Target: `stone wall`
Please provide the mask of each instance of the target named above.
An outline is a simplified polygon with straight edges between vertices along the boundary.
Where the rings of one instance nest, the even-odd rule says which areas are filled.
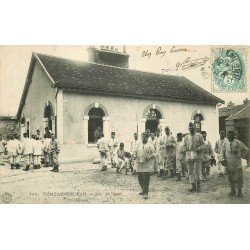
[[[0,116],[0,134],[2,134],[4,139],[6,139],[6,136],[10,134],[19,133],[19,131],[16,118],[14,117],[12,117]]]

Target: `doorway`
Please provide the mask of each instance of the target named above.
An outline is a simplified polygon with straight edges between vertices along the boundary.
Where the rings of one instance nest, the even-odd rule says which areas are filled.
[[[202,115],[200,114],[195,114],[193,120],[194,118],[194,121],[195,129],[197,133],[201,133],[202,129],[201,123],[204,119]]]
[[[100,108],[93,108],[89,111],[88,116],[89,116],[88,127],[88,143],[96,143],[99,138],[101,132],[103,132],[103,118],[105,115],[104,111]]]
[[[154,109],[150,109],[147,114],[146,116],[146,120],[145,127],[146,130],[149,129],[151,133],[156,133],[157,128],[160,123],[160,119],[162,119],[162,116],[160,112],[158,111],[160,110]]]
[[[53,111],[50,105],[47,105],[44,112],[44,118],[48,118],[47,119],[45,126],[45,127],[49,127],[48,128],[51,132],[53,127],[52,125],[52,121]]]

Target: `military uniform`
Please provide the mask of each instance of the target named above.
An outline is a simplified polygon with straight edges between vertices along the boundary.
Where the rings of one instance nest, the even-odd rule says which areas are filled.
[[[164,169],[166,172],[166,176],[170,170],[172,177],[173,175],[175,160],[175,150],[176,142],[174,136],[171,134],[170,134],[168,135],[163,136],[162,143],[163,154],[164,160]]]
[[[28,138],[24,138],[22,142],[22,152],[24,163],[26,166],[25,171],[28,171],[30,166],[33,161],[33,139]]]
[[[202,176],[205,180],[208,176],[209,178],[210,170],[210,161],[213,156],[214,158],[214,153],[213,151],[211,142],[207,140],[205,140],[204,143],[205,143],[203,151],[202,168]]]
[[[229,183],[232,190],[235,190],[235,186],[236,187],[241,190],[243,186],[243,172],[241,158],[247,155],[248,151],[248,148],[240,141],[236,139],[232,141],[226,140],[221,149],[221,161],[227,162],[226,163],[226,171],[227,169]]]
[[[108,154],[109,152],[108,159],[112,166],[114,166],[116,164],[115,155],[117,153],[118,141],[114,138],[115,139],[111,138],[110,139],[108,143],[108,147],[109,149]]]
[[[200,183],[201,179],[201,169],[203,157],[203,153],[202,151],[204,148],[204,140],[201,134],[196,133],[192,135],[191,134],[187,135],[184,139],[184,147],[186,151],[186,160],[188,171],[190,183],[195,184],[196,184],[196,182]]]
[[[152,160],[147,158],[151,158],[155,157],[155,150],[152,144],[148,142],[146,144],[140,143],[138,147],[134,150],[133,155],[136,158],[137,166],[138,180],[141,187],[144,195],[148,195],[149,186],[150,178],[150,171],[151,173],[153,169]]]
[[[98,139],[97,143],[97,147],[100,154],[101,164],[102,170],[106,170],[108,163],[107,153],[108,151],[108,144],[107,140],[103,137],[99,138],[101,139]]]
[[[185,151],[184,142],[182,141],[177,141],[176,146],[176,173],[178,174],[185,173],[186,169],[186,164],[185,153],[186,155]]]
[[[11,165],[11,169],[15,169],[14,168],[16,165],[16,160],[18,153],[18,148],[16,142],[13,140],[9,140],[7,144],[7,149],[9,157],[9,160]]]
[[[221,163],[221,149],[223,145],[227,139],[228,138],[223,138],[225,139],[220,139],[216,141],[214,150],[216,154],[217,165],[219,174],[224,174],[225,170],[225,168]]]
[[[14,139],[15,143],[16,143],[17,151],[16,161],[16,165],[19,169],[20,165],[21,157],[21,152],[22,148],[21,141],[17,139]]]
[[[51,139],[52,138],[45,138],[43,142],[43,146],[44,158],[45,166],[48,167],[50,162],[49,150],[49,146]]]
[[[34,164],[34,168],[37,169],[35,168],[40,168],[41,161],[41,157],[43,152],[43,146],[42,141],[38,139],[39,140],[35,140],[33,143],[33,148]]]
[[[4,158],[5,146],[7,142],[4,140],[0,140],[0,165],[5,165],[4,163],[4,159],[3,156]]]
[[[50,155],[50,160],[51,166],[54,168],[50,171],[58,172],[59,171],[58,166],[59,168],[58,156],[60,151],[60,147],[58,142],[55,138],[54,140],[51,140],[49,144],[48,150]]]
[[[156,153],[154,158],[151,159],[153,168],[153,170],[155,173],[158,169],[159,163],[159,158],[157,153]],[[156,137],[153,139],[150,137],[148,141],[150,143],[151,143],[155,150],[156,152],[157,142],[157,137]]]
[[[125,150],[120,148],[117,150],[117,162],[118,160],[117,164],[118,164],[117,172],[123,168],[124,168],[125,164]]]
[[[131,149],[130,151],[132,155],[133,153],[137,148],[140,144],[140,140],[139,139],[135,140],[135,138],[131,143]],[[131,162],[132,167],[135,172],[137,171],[137,162],[134,158],[133,156]]]

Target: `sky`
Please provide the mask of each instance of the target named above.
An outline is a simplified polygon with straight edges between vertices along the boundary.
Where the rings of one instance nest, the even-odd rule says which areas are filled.
[[[130,46],[126,46],[126,51],[129,56],[129,68],[132,69],[153,72],[161,74],[165,74],[180,75],[184,76],[203,88],[227,102],[232,101],[236,104],[241,104],[245,98],[249,97],[249,87],[247,93],[214,93],[211,74],[211,64],[212,60],[211,51],[211,46],[166,46],[162,45],[156,46]],[[80,61],[88,62],[88,53],[87,48],[90,46],[73,46],[62,46],[0,46],[0,115],[16,115],[18,107],[24,86],[31,58],[32,52],[41,53],[57,56]],[[194,69],[177,70],[176,65],[181,64],[187,60],[194,60],[198,59],[204,61],[205,57],[205,64]],[[120,50],[123,46],[117,46]]]

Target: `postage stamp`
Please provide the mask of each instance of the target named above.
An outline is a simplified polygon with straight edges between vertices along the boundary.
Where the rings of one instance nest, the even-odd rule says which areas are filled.
[[[247,84],[246,75],[247,77],[246,70],[247,72],[246,63],[246,51],[242,48],[213,48],[212,51],[212,90],[215,92],[247,92]]]

